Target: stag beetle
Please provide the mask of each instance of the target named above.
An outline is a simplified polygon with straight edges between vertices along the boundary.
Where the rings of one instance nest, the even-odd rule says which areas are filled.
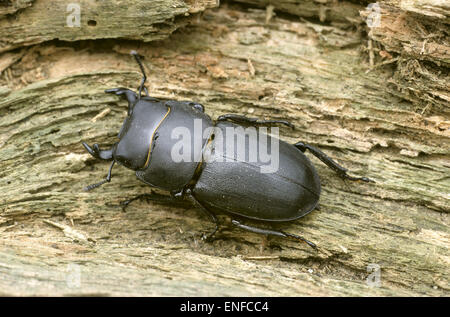
[[[265,229],[243,224],[238,218],[251,219],[268,223],[292,221],[304,216],[317,207],[321,191],[320,179],[312,163],[303,153],[307,150],[336,172],[341,179],[372,181],[366,177],[354,177],[347,174],[347,170],[339,165],[324,153],[315,147],[301,142],[290,144],[266,134],[262,136],[244,133],[240,128],[244,125],[263,125],[281,124],[293,127],[289,122],[282,120],[260,120],[236,114],[228,114],[220,116],[214,122],[204,111],[204,107],[199,103],[187,101],[164,100],[150,97],[145,84],[147,78],[139,55],[134,51],[131,51],[143,75],[137,94],[131,90],[124,88],[106,89],[105,93],[113,93],[126,98],[128,102],[127,116],[118,135],[119,141],[108,150],[101,150],[97,143],[91,147],[83,142],[83,145],[90,154],[98,159],[112,161],[106,179],[98,183],[87,186],[84,190],[91,190],[111,180],[111,172],[115,162],[135,171],[137,178],[150,186],[170,192],[170,197],[155,193],[140,195],[125,202],[125,205],[136,199],[144,197],[157,200],[163,196],[178,201],[188,200],[206,213],[215,225],[214,231],[201,237],[209,240],[219,228],[216,212],[223,212],[232,216],[232,224],[242,229],[261,234],[278,236],[300,240],[315,248],[315,244],[300,236],[278,230]],[[260,139],[266,138],[265,148],[270,149],[273,140],[278,141],[279,166],[275,172],[263,173],[258,170],[264,163],[260,160],[249,162],[238,159],[230,148],[220,149],[215,136],[221,131],[225,136],[230,127],[238,137],[244,137],[246,144],[257,139],[257,144],[264,147]],[[194,137],[180,142],[185,146],[190,146],[197,151],[197,159],[176,161],[171,157],[176,141],[173,137],[173,130],[182,126],[188,134],[193,133]],[[226,161],[204,159],[203,155],[207,150],[213,156],[228,157]],[[246,159],[254,150],[247,146],[244,150]],[[198,126],[202,127],[198,133],[194,133]]]

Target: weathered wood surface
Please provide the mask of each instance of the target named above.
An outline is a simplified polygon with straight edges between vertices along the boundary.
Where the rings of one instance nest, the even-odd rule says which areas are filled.
[[[385,1],[380,4],[380,13],[381,17],[379,26],[371,28],[368,34],[370,39],[374,41],[373,47],[385,57],[383,62],[389,62],[389,59],[397,60],[396,65],[396,70],[390,81],[406,98],[415,104],[420,111],[427,112],[432,109],[442,117],[448,118],[450,114],[449,110],[450,96],[450,75],[448,70],[450,65],[450,5],[448,1],[442,0],[425,0],[415,1],[405,0],[403,1]],[[389,52],[387,58],[385,52]]]
[[[322,22],[329,22],[337,25],[360,24],[362,20],[359,12],[365,7],[361,4],[358,4],[356,0],[352,2],[348,1],[322,0],[236,0],[239,2],[254,5],[263,8],[269,7],[272,6],[277,11],[294,15],[306,18],[313,18],[318,19]],[[366,1],[359,1],[362,3],[366,3]]]
[[[80,40],[118,38],[148,41],[164,39],[179,27],[185,25],[194,18],[193,14],[203,11],[204,9],[217,6],[217,0],[196,0],[192,1],[174,0],[154,0],[150,1],[132,0],[106,0],[98,1],[82,0],[74,2],[62,0],[37,0],[31,1],[13,0],[10,5],[0,5],[0,15],[7,13],[0,21],[0,52],[9,50],[26,45],[30,45],[56,39],[66,41],[76,41]],[[75,17],[79,14],[79,18]]]
[[[169,39],[151,43],[116,41],[74,44],[43,44],[10,53],[0,81],[0,211],[0,287],[2,294],[31,295],[101,294],[108,295],[335,295],[358,296],[385,295],[449,295],[449,247],[450,135],[447,108],[433,108],[423,112],[389,82],[397,68],[393,63],[373,69],[361,47],[366,47],[364,34],[354,29],[342,29],[286,17],[273,17],[267,22],[265,10],[224,3],[219,9],[208,10],[191,25],[172,34]],[[212,244],[199,241],[200,234],[213,227],[201,211],[146,202],[134,202],[123,214],[119,201],[149,190],[130,171],[119,167],[114,169],[112,182],[87,194],[82,187],[104,178],[109,165],[95,160],[86,153],[80,142],[99,143],[106,147],[114,143],[126,110],[126,103],[114,96],[103,94],[103,89],[121,86],[136,88],[140,78],[134,61],[128,54],[132,48],[140,51],[149,73],[148,86],[153,96],[202,102],[212,117],[232,112],[270,118],[286,118],[296,125],[296,130],[281,129],[282,138],[290,142],[302,140],[318,146],[357,175],[365,175],[375,180],[375,184],[345,182],[313,157],[324,185],[319,209],[301,220],[282,226],[284,230],[303,235],[320,246],[318,252],[302,244],[281,239],[269,239],[232,228],[227,217],[221,217],[224,227]],[[381,287],[369,287],[366,282],[370,263],[381,267]],[[43,220],[67,226],[64,231]]]
[[[317,19],[322,22],[343,28],[351,26],[361,28],[363,22],[368,18],[375,18],[374,14],[380,14],[379,25],[367,29],[368,37],[367,49],[369,53],[371,67],[379,67],[388,64],[393,64],[397,67],[389,81],[406,99],[415,104],[417,111],[428,112],[433,109],[441,114],[441,118],[450,116],[449,110],[450,94],[450,76],[448,69],[450,62],[450,3],[445,0],[385,0],[376,2],[377,8],[369,7],[370,1],[346,2],[339,2],[332,0],[309,1],[299,0],[237,0],[241,2],[269,8],[266,16],[273,16],[273,10],[283,13],[293,14],[303,18]],[[325,27],[319,36],[327,36],[328,31]],[[342,45],[350,45],[355,42],[350,41]]]
[[[18,10],[26,8],[32,5],[34,0],[1,0],[0,3],[0,18],[7,16],[5,15],[10,15],[16,13]]]

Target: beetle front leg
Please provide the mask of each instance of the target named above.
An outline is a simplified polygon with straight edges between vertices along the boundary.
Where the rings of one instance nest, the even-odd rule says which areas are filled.
[[[323,152],[317,148],[308,144],[301,142],[299,142],[293,145],[301,151],[304,152],[308,150],[315,156],[332,169],[343,179],[347,179],[356,181],[375,182],[367,177],[357,177],[351,176],[347,174],[347,169],[341,166]]]
[[[232,121],[238,123],[244,123],[256,125],[264,125],[281,124],[285,125],[293,129],[296,127],[291,123],[285,120],[261,120],[257,118],[247,117],[242,115],[234,114],[225,114],[225,115],[218,116],[217,121],[225,121],[227,120]]]
[[[277,236],[287,238],[293,238],[293,239],[301,241],[308,244],[311,248],[317,249],[317,245],[312,242],[300,236],[294,234],[286,233],[280,230],[279,231],[275,230],[264,229],[252,226],[246,225],[245,225],[234,219],[233,218],[232,223],[232,224],[242,229],[252,232],[260,234]]]

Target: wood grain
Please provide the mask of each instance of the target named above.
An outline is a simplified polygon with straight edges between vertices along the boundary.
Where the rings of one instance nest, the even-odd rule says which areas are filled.
[[[395,63],[372,69],[364,49],[367,42],[364,32],[356,28],[344,28],[277,16],[266,22],[266,10],[226,3],[219,8],[208,10],[186,27],[178,30],[165,40],[153,42],[100,40],[76,43],[45,43],[26,48],[23,57],[12,63],[0,76],[0,229],[0,290],[5,295],[96,295],[303,296],[444,296],[449,292],[449,251],[450,134],[447,108],[435,108],[422,113],[411,99],[420,100],[422,95],[407,97],[390,82],[397,69]],[[81,188],[105,177],[108,165],[89,156],[81,145],[82,141],[107,147],[114,143],[126,112],[126,101],[104,93],[104,89],[123,86],[135,89],[141,80],[137,66],[129,53],[131,49],[139,50],[148,71],[148,86],[152,96],[201,102],[212,117],[227,113],[239,113],[262,118],[287,119],[296,125],[296,130],[281,129],[281,137],[288,142],[304,141],[319,147],[354,174],[375,179],[375,184],[345,182],[313,157],[324,186],[319,209],[304,218],[280,227],[285,231],[300,234],[319,245],[319,252],[294,241],[260,236],[234,229],[226,216],[219,217],[224,226],[212,243],[200,242],[200,234],[213,228],[200,210],[137,200],[123,213],[119,201],[150,190],[130,170],[120,167],[114,168],[112,182],[86,194]],[[370,287],[367,283],[371,263],[381,267],[381,287]],[[73,228],[75,234],[51,225],[44,220]],[[101,113],[108,113],[100,119],[91,120]]]

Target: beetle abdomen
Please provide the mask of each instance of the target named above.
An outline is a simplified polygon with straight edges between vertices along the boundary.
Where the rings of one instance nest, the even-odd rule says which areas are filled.
[[[236,130],[237,125],[223,121],[215,126],[225,135],[223,139],[227,139],[227,128],[234,129],[236,136],[234,149],[224,144],[222,146],[216,137],[210,144],[212,155],[210,162],[203,162],[201,174],[193,190],[194,196],[201,202],[210,207],[254,219],[269,221],[287,221],[302,217],[314,209],[318,202],[320,193],[320,180],[312,164],[304,154],[293,146],[278,139],[278,151],[272,145],[273,138],[262,134],[252,134],[244,133],[243,128]],[[251,144],[258,144],[258,153],[269,153],[273,160],[277,160],[275,151],[279,153],[278,158],[278,164],[273,162],[275,170],[267,173],[268,162],[264,162],[259,155],[255,161],[254,153],[255,149]],[[245,137],[244,156],[239,157],[237,139]],[[260,169],[264,166],[267,168],[265,173]],[[266,137],[266,144],[260,141]]]

